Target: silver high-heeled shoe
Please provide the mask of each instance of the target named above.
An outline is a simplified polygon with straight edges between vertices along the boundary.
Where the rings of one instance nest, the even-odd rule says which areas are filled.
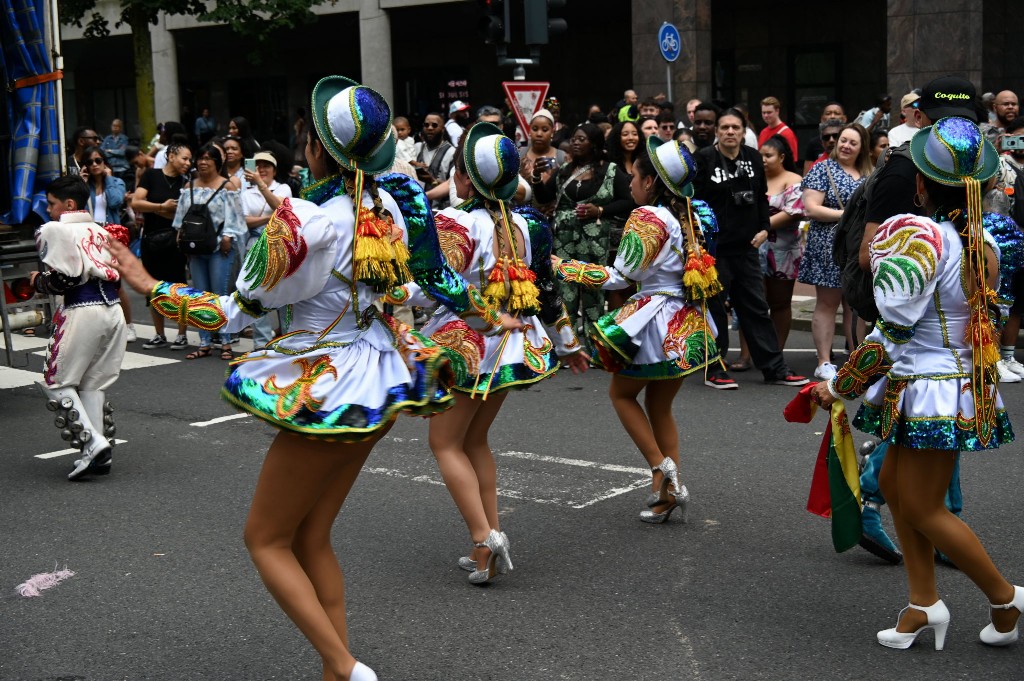
[[[950,613],[941,599],[932,605],[927,607],[910,604],[899,613],[898,620],[908,608],[924,612],[927,616],[927,623],[913,632],[898,632],[895,627],[877,632],[877,639],[880,644],[889,648],[902,649],[907,649],[913,644],[920,633],[927,629],[933,629],[935,634],[935,650],[942,650],[950,619]]]
[[[1000,632],[996,630],[994,625],[990,622],[980,633],[981,642],[991,646],[1006,646],[1018,640],[1019,636],[1018,626],[1015,626],[1010,632]],[[991,609],[1006,609],[1015,608],[1024,614],[1024,587],[1018,586],[1014,586],[1014,596],[1010,603],[1004,604],[990,604]]]
[[[685,524],[687,517],[688,503],[690,499],[689,491],[684,485],[680,485],[676,488],[679,493],[672,493],[668,502],[659,502],[670,504],[668,508],[661,512],[655,512],[649,509],[641,511],[640,516],[640,521],[648,523],[657,524],[666,523],[673,511],[677,508],[681,510],[681,519]]]
[[[646,501],[649,508],[665,501],[665,494],[673,494],[667,491],[670,483],[675,490],[681,489],[678,473],[678,468],[673,460],[666,456],[659,465],[651,469],[653,474],[659,471],[663,473],[663,478],[658,492],[650,495]]]
[[[504,534],[492,529],[483,543],[473,544],[478,548],[488,548],[491,552],[484,570],[473,569],[467,580],[473,584],[483,584],[494,578],[499,573],[499,558],[503,560],[508,572],[514,570],[509,553],[509,543],[507,538]]]
[[[474,572],[477,568],[477,561],[470,555],[460,557],[457,562],[459,568],[468,572]],[[502,556],[498,555],[498,574],[506,574],[510,571]],[[508,544],[507,535],[502,531],[500,534]]]

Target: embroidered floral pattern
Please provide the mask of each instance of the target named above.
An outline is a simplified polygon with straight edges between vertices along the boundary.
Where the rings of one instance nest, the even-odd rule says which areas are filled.
[[[463,384],[479,373],[481,361],[485,351],[485,344],[483,336],[471,328],[463,320],[454,320],[445,324],[430,336],[432,340],[446,349],[458,384]]]
[[[312,361],[306,358],[299,357],[291,363],[301,368],[301,375],[292,383],[286,386],[277,386],[277,375],[271,375],[264,384],[264,389],[269,395],[277,395],[276,414],[279,419],[286,419],[296,415],[304,408],[316,413],[321,407],[324,401],[312,398],[312,388],[314,383],[324,375],[330,375],[337,378],[337,371],[332,364],[329,356],[321,356]]]
[[[150,299],[151,305],[159,314],[172,320],[208,331],[214,331],[226,324],[227,318],[216,294],[190,288],[183,284],[174,284],[167,282],[161,282],[155,287]]]
[[[663,349],[666,355],[671,359],[671,355],[678,355],[675,362],[679,368],[685,370],[703,362],[706,355],[705,350],[705,345],[708,341],[706,324],[701,313],[695,308],[691,306],[685,306],[676,312],[668,323],[666,335],[663,342]]]
[[[833,386],[838,394],[845,399],[854,399],[860,396],[877,375],[887,373],[892,368],[892,363],[886,354],[884,346],[875,342],[864,342],[855,350],[833,380]]]
[[[537,374],[544,374],[548,372],[549,366],[547,359],[552,350],[553,346],[550,340],[545,337],[541,347],[532,346],[528,336],[528,331],[533,330],[533,325],[526,324],[521,329],[523,334],[524,352],[524,363],[530,370]]]
[[[301,223],[293,211],[290,200],[286,198],[273,213],[261,237],[249,252],[244,265],[244,280],[254,287],[265,287],[269,292],[285,278],[293,274],[301,265],[307,254],[307,246],[299,231]]]
[[[936,276],[938,262],[942,255],[943,247],[941,232],[935,224],[915,216],[907,216],[887,221],[879,229],[871,243],[871,263],[874,274],[873,286],[888,294],[911,295],[920,293]]]
[[[599,288],[610,278],[606,268],[596,265],[575,260],[562,260],[555,273],[560,280],[570,283],[577,283],[590,288]]]
[[[475,245],[469,235],[468,229],[456,220],[442,213],[435,217],[438,239],[442,250],[449,265],[457,272],[464,272],[470,262],[475,249]]]
[[[668,239],[668,233],[664,223],[657,216],[654,212],[644,208],[638,208],[631,213],[625,225],[622,239],[619,247],[619,251],[625,263],[634,271],[646,270],[650,267]]]

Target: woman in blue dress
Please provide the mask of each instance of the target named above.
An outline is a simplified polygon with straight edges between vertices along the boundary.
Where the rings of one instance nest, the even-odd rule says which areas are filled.
[[[797,281],[816,286],[816,302],[812,320],[812,333],[817,353],[817,366],[814,376],[822,380],[831,379],[836,369],[831,358],[835,326],[835,316],[842,299],[840,271],[833,259],[832,252],[837,226],[847,202],[855,190],[871,171],[867,132],[855,123],[844,126],[829,158],[813,166],[802,182],[802,197],[805,215],[811,219],[806,247]]]

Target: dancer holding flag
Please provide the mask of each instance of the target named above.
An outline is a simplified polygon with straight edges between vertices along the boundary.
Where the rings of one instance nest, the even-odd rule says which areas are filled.
[[[909,604],[901,613],[895,627],[877,633],[880,645],[907,649],[924,629],[934,629],[936,649],[942,649],[951,614],[939,597],[935,579],[934,550],[943,552],[983,591],[991,605],[991,621],[981,632],[982,643],[1004,646],[1018,639],[1017,621],[1024,607],[1024,589],[1005,580],[972,530],[944,506],[944,498],[960,452],[993,449],[1014,439],[997,387],[998,346],[990,311],[995,309],[999,262],[997,244],[982,226],[981,185],[998,170],[998,155],[973,122],[963,118],[944,118],[917,132],[911,143],[912,158],[918,171],[916,203],[932,218],[898,214],[882,224],[870,242],[870,257],[875,299],[880,315],[876,326],[832,380],[815,385],[811,394],[820,405],[829,406],[835,400],[865,396],[853,425],[890,443],[880,476],[882,491],[889,504],[903,552],[909,587]]]

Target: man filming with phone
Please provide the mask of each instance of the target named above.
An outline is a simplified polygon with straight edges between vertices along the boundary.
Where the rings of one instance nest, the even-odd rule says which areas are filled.
[[[418,180],[424,184],[424,188],[429,191],[448,178],[450,169],[454,160],[455,148],[445,140],[444,120],[439,113],[430,113],[425,117],[421,133],[422,141],[415,145],[415,160],[409,163],[416,169]],[[432,208],[439,209],[445,207],[449,202],[442,197],[432,201]]]

